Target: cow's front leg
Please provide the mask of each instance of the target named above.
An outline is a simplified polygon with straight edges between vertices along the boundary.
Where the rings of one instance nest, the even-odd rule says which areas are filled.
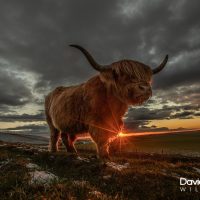
[[[102,142],[97,141],[96,143],[97,147],[97,151],[99,158],[104,159],[110,159],[109,152],[109,144],[107,140],[105,141],[100,141]]]
[[[99,158],[104,159],[110,159],[109,154],[109,142],[111,137],[113,137],[111,132],[102,130],[101,129],[93,128],[89,130],[91,131],[89,132],[93,140],[96,144],[97,148],[97,151]]]

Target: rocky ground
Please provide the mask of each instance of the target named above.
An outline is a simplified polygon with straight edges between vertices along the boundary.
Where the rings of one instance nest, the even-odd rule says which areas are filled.
[[[180,192],[180,177],[197,180],[200,176],[200,157],[190,157],[178,155],[172,155],[140,153],[123,153],[112,155],[112,161],[101,161],[95,158],[95,152],[85,151],[79,150],[80,156],[76,157],[63,151],[55,154],[49,153],[46,145],[34,145],[15,143],[0,142],[0,199],[66,199],[98,199],[102,200],[121,199],[128,199],[132,200],[137,199],[160,199],[200,199],[200,186],[186,186],[185,191]]]

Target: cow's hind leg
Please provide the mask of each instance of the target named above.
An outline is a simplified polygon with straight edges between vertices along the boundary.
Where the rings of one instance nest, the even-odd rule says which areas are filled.
[[[74,143],[76,139],[76,136],[75,135],[71,136],[67,133],[61,133],[61,135],[62,141],[66,148],[68,152],[77,154],[77,152],[74,146]]]
[[[49,114],[49,110],[51,99],[49,94],[45,99],[45,110],[46,120],[49,126],[50,132],[49,150],[52,152],[56,152],[58,149],[58,144],[59,136],[60,136],[59,132],[54,126],[52,122],[52,120]]]
[[[58,150],[58,141],[60,136],[59,132],[55,127],[51,126],[49,126],[50,128],[51,133],[50,138],[50,142],[49,147],[51,152],[57,152]]]
[[[50,118],[47,116],[47,122],[49,126],[50,131],[50,135],[49,148],[50,152],[57,152],[58,150],[58,141],[60,137],[59,131],[54,127],[52,123]]]

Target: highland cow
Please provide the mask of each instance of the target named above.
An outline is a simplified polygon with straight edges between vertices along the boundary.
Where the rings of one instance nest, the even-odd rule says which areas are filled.
[[[122,118],[126,112],[129,105],[136,105],[141,104],[149,99],[152,95],[151,84],[152,75],[161,71],[167,63],[168,57],[167,55],[162,63],[153,70],[148,66],[140,62],[132,60],[121,60],[105,66],[98,64],[93,58],[90,53],[80,46],[76,45],[69,45],[79,49],[85,56],[93,68],[99,72],[98,74],[82,84],[68,87],[58,87],[47,96],[45,100],[45,107],[46,119],[50,129],[51,134],[50,139],[50,151],[55,153],[58,149],[58,140],[60,136],[68,152],[76,152],[74,145],[77,134],[89,133],[97,147],[98,154],[100,158],[109,158],[109,145],[112,140],[117,137],[123,126]]]

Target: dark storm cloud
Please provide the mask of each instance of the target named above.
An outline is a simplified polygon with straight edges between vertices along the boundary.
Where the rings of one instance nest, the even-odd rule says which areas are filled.
[[[186,56],[187,53],[183,53],[182,56],[182,58],[178,63],[170,64],[171,68],[169,71],[168,73],[162,72],[163,73],[155,77],[154,83],[153,86],[156,89],[166,89],[168,90],[173,89],[177,89],[173,87],[192,85],[190,84],[198,84],[199,87],[199,78],[200,70],[199,66],[200,60],[199,54],[200,56],[200,48],[197,55],[196,53],[196,56]],[[172,69],[173,66],[174,69]]]
[[[168,1],[160,0],[146,1],[142,0],[138,1],[131,1],[127,0],[123,1],[94,1],[90,0],[80,1],[61,0],[57,1],[50,0],[32,1],[23,0],[17,1],[1,1],[0,6],[0,60],[6,61],[8,65],[2,62],[1,68],[7,67],[8,71],[0,73],[0,105],[23,105],[35,98],[35,103],[41,104],[41,99],[37,101],[37,96],[32,96],[34,92],[41,96],[46,94],[49,90],[58,85],[68,85],[84,81],[92,75],[96,73],[89,65],[81,53],[72,48],[68,47],[68,44],[75,43],[82,45],[89,50],[99,63],[108,64],[114,61],[124,58],[132,58],[143,62],[153,67],[157,66],[163,58],[165,54],[169,54],[170,58],[167,67],[159,74],[154,77],[153,86],[156,89],[155,94],[159,96],[163,92],[161,98],[165,99],[169,99],[175,102],[179,99],[186,103],[198,101],[199,95],[197,90],[191,92],[192,98],[182,99],[189,94],[186,91],[189,86],[194,85],[196,89],[199,85],[200,64],[200,22],[199,13],[200,1],[196,0],[187,1],[183,0],[177,1]],[[163,109],[158,112],[144,108],[143,114],[138,113],[136,118],[145,120],[153,119],[168,118],[171,114],[172,110]],[[14,75],[12,77],[7,74],[5,74],[14,70],[21,72],[34,73],[37,78],[32,86],[32,92],[27,87],[25,81]],[[184,86],[181,91],[177,91],[176,87]]]
[[[142,120],[147,120],[164,119],[169,118],[169,117],[171,113],[171,111],[167,109],[165,110],[166,109],[161,109],[149,110],[151,109],[140,107],[142,108],[138,108],[130,109],[126,117],[127,117],[127,121]]]
[[[192,111],[186,111],[178,113],[177,113],[172,116],[171,118],[175,118],[186,119],[192,118],[192,115],[195,113]]]
[[[163,105],[170,102],[176,103],[178,105],[176,106],[177,108],[179,104],[183,104],[180,106],[183,106],[190,105],[190,106],[199,108],[200,90],[200,86],[199,84],[195,84],[191,85],[188,84],[187,86],[177,87],[173,89],[161,90],[157,90],[153,91],[153,96],[155,96],[160,99],[160,103]],[[155,104],[155,101],[154,102]]]
[[[6,108],[5,106],[19,106],[26,104],[32,96],[31,92],[30,91],[27,87],[25,82],[22,79],[15,76],[15,73],[12,73],[8,71],[1,70],[1,67],[0,69],[0,110],[2,106],[3,107]]]
[[[12,4],[8,3],[4,3],[1,7],[2,11],[2,20],[5,26],[1,28],[2,32],[1,43],[4,44],[0,50],[5,59],[13,60],[21,68],[36,72],[41,75],[42,84],[49,80],[51,84],[60,84],[64,81],[74,82],[73,78],[79,80],[88,77],[88,71],[91,75],[92,70],[81,55],[67,45],[73,42],[90,46],[94,50],[96,45],[94,40],[100,43],[103,26],[106,21],[106,18],[112,17],[112,11],[115,7],[113,1],[106,2],[98,2],[90,1],[86,2],[66,1],[45,1],[35,2],[21,1],[21,3],[12,1]],[[109,23],[113,23],[111,19]],[[39,82],[37,86],[41,86]]]
[[[166,106],[166,105],[161,108],[157,109],[152,109],[145,107],[133,108],[129,109],[129,110],[126,116],[126,122],[133,122],[134,120],[139,121],[144,121],[165,119],[184,119],[193,118],[194,114],[195,116],[199,116],[200,107],[199,105],[195,105],[171,106]]]
[[[198,8],[199,1],[184,2],[176,7],[175,1],[154,1],[150,2],[142,1],[125,1],[122,3],[119,1],[107,1],[95,2],[90,0],[82,2],[74,1],[43,1],[34,1],[30,2],[26,1],[10,1],[1,3],[1,45],[1,55],[5,58],[10,59],[17,63],[21,68],[27,68],[40,74],[42,79],[57,84],[68,78],[72,77],[81,80],[89,76],[92,72],[88,65],[81,54],[66,46],[67,44],[74,43],[82,44],[90,50],[100,62],[112,62],[114,57],[117,58],[128,57],[137,58],[150,64],[159,62],[166,53],[171,54],[171,59],[179,55],[183,52],[187,53],[194,49],[191,38],[198,30],[199,25]],[[195,60],[191,61],[190,66],[195,65],[196,57]],[[149,52],[153,48],[155,49],[151,56]],[[185,61],[184,57],[180,60],[180,64]],[[169,68],[174,68],[173,63]],[[196,43],[200,42],[197,37]]]

